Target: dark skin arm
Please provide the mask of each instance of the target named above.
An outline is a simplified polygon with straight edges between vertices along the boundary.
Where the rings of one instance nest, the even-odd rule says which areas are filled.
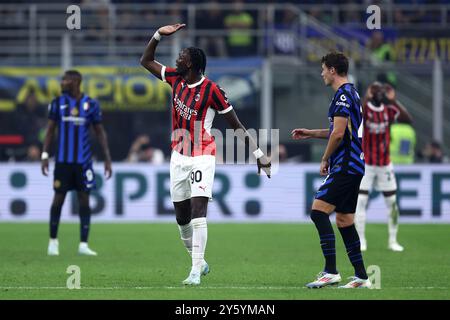
[[[103,126],[101,123],[98,123],[93,126],[96,135],[103,150],[103,151],[105,158],[104,164],[105,172],[105,176],[108,180],[111,177],[112,173],[112,165],[110,153],[109,149],[108,144],[107,136]]]
[[[397,119],[398,122],[412,124],[413,120],[411,115],[403,105],[396,98],[396,94],[395,90],[392,86],[388,85],[385,85],[385,89],[386,93],[385,94],[387,100],[388,98],[389,103],[393,105],[398,109],[400,114],[399,115]]]
[[[155,61],[154,57],[157,46],[159,42],[152,37],[147,46],[140,60],[141,65],[154,75],[160,79],[162,79],[161,74],[162,66],[159,62]],[[158,31],[162,36],[166,36],[170,35],[174,33],[180,29],[185,27],[185,24],[173,24],[175,25],[170,25],[159,28]]]
[[[397,100],[391,102],[399,111],[399,115],[397,119],[398,122],[412,124],[413,120],[411,115],[401,103]]]
[[[344,137],[348,122],[348,118],[344,117],[334,117],[333,122],[334,123],[333,130],[330,135],[326,149],[324,154],[322,158],[320,169],[320,175],[324,176],[329,174],[329,159],[333,152],[338,148]]]
[[[43,152],[49,152],[49,148],[54,136],[56,129],[56,122],[52,120],[49,120],[45,137],[43,145]],[[46,159],[41,161],[41,169],[42,173],[44,176],[48,176],[49,166],[49,161],[50,160]]]
[[[234,110],[232,110],[224,114],[225,119],[233,130],[241,130],[244,134],[244,139],[248,136],[251,151],[253,152],[258,149],[258,146],[252,137],[248,133],[246,129],[240,121],[237,116]],[[262,169],[270,179],[271,175],[271,162],[264,154],[261,158],[257,159],[258,173],[259,175]]]

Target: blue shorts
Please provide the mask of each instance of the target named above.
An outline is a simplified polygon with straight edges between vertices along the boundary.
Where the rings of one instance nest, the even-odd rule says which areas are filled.
[[[339,172],[337,173],[331,173],[326,177],[316,193],[315,199],[319,199],[335,206],[335,212],[351,214],[355,213],[360,185],[363,176],[359,175],[347,174]]]
[[[73,190],[88,192],[91,190],[96,188],[95,176],[94,172],[92,168],[92,164],[78,164],[56,163],[54,171],[54,178],[53,187],[55,192],[64,193],[68,191]]]

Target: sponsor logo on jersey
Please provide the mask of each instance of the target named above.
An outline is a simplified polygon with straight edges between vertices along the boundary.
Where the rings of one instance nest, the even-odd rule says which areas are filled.
[[[187,120],[190,120],[193,114],[195,117],[197,114],[197,110],[193,109],[192,109],[187,106],[179,99],[177,94],[175,94],[174,99],[174,105],[176,110],[178,114]]]
[[[336,104],[336,106],[346,106],[344,107],[350,108],[350,104],[346,102],[337,101]]]
[[[67,122],[73,122],[74,124],[75,125],[80,126],[85,124],[86,120],[86,119],[82,117],[70,116],[64,116],[63,118],[62,116],[62,121]]]
[[[385,133],[386,131],[389,126],[389,122],[388,121],[380,122],[382,123],[377,123],[369,121],[367,121],[366,124],[367,128],[368,128],[370,133],[381,134],[381,133]]]

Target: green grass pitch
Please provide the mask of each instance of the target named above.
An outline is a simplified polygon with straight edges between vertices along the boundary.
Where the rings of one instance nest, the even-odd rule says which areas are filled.
[[[381,270],[381,290],[345,290],[329,288],[311,290],[303,287],[324,267],[315,227],[311,224],[210,224],[208,231],[207,259],[212,272],[203,279],[200,287],[183,287],[180,282],[187,276],[190,269],[190,259],[179,238],[178,230],[175,224],[92,224],[90,246],[100,254],[96,257],[77,256],[78,236],[78,224],[62,224],[60,228],[60,257],[50,257],[46,256],[48,224],[2,223],[0,227],[0,299],[230,299],[234,300],[251,299],[450,299],[450,234],[448,225],[400,225],[399,240],[407,249],[401,254],[387,251],[387,225],[367,225],[368,250],[364,255],[366,265],[378,265]],[[347,259],[340,235],[337,231],[337,266],[344,279],[353,274],[351,265]],[[81,289],[66,289],[67,274],[66,270],[69,265],[78,265],[81,270]]]

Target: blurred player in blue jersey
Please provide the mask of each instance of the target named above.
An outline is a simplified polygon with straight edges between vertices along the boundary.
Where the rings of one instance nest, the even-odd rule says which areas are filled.
[[[310,288],[320,288],[339,283],[342,279],[336,267],[335,235],[329,217],[332,212],[336,211],[336,223],[344,242],[348,256],[355,270],[355,276],[351,277],[351,281],[340,288],[371,288],[371,283],[367,276],[360,248],[360,240],[354,224],[354,217],[360,184],[365,171],[364,155],[362,149],[362,135],[363,131],[362,108],[359,95],[353,85],[347,79],[348,65],[348,60],[346,56],[337,52],[331,52],[322,58],[322,71],[321,75],[326,85],[332,87],[335,93],[329,108],[328,117],[330,124],[329,129],[322,129],[310,130],[301,128],[292,130],[293,139],[321,138],[329,140],[321,162],[320,174],[326,177],[316,193],[312,208],[311,217],[319,233],[321,247],[325,258],[325,268],[318,276],[316,280],[306,285]]]
[[[92,155],[89,131],[91,124],[102,147],[105,158],[105,177],[110,179],[112,172],[111,160],[105,131],[102,124],[102,116],[99,104],[97,101],[82,93],[80,88],[82,77],[78,71],[70,70],[65,72],[61,82],[62,95],[54,99],[49,106],[49,120],[41,158],[42,173],[47,177],[49,169],[49,148],[54,136],[55,131],[58,127],[58,147],[55,154],[56,166],[55,164],[53,188],[55,192],[50,212],[50,239],[48,249],[48,255],[59,255],[59,247],[57,235],[61,211],[68,190],[76,190],[78,195],[80,224],[80,235],[79,254],[94,256],[98,254],[90,249],[87,244],[90,226],[90,217],[89,196],[90,190],[95,189],[95,177],[92,165]]]

